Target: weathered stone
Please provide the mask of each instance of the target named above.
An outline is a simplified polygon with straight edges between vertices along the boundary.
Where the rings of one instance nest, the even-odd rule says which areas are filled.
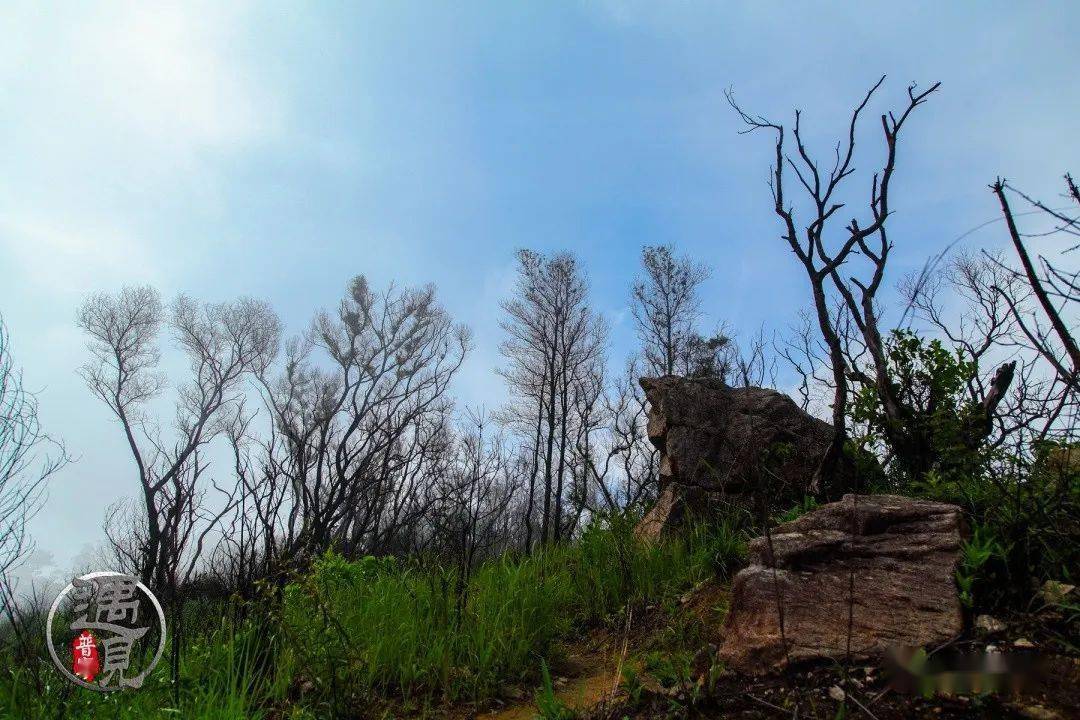
[[[963,531],[960,509],[952,505],[889,495],[845,495],[841,501],[831,503],[773,530],[770,537],[755,538],[750,545],[750,566],[736,574],[720,657],[733,669],[752,673],[811,659],[865,659],[880,656],[890,646],[914,647],[943,644],[962,631],[962,612],[954,577]]]
[[[1061,714],[1054,710],[1038,704],[1029,704],[1017,703],[1012,706],[1020,715],[1031,720],[1061,720]]]
[[[661,498],[639,527],[639,537],[656,538],[667,527],[676,526],[688,508],[699,512],[718,499],[748,504],[758,492],[767,494],[771,504],[799,501],[806,495],[815,472],[832,439],[832,426],[802,411],[790,397],[770,389],[752,387],[734,388],[715,378],[664,377],[640,379],[649,403],[647,427],[649,438],[661,453],[659,466]]]
[[[983,614],[976,617],[974,623],[975,628],[989,634],[994,634],[1003,632],[1007,629],[1004,623],[990,615]]]
[[[1045,603],[1050,604],[1062,604],[1076,589],[1074,585],[1064,583],[1059,581],[1049,580],[1044,582],[1039,594]]]

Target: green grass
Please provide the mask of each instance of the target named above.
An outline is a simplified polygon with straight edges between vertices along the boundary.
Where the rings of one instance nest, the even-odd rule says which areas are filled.
[[[733,563],[742,545],[701,530],[648,547],[634,541],[630,521],[618,518],[590,526],[576,543],[537,551],[529,557],[499,559],[482,565],[466,583],[452,571],[434,571],[379,562],[347,563],[332,554],[321,559],[306,582],[288,588],[284,623],[291,643],[321,694],[348,703],[372,694],[436,700],[482,700],[492,696],[501,684],[534,678],[540,660],[547,657],[553,644],[573,630],[612,621],[628,606],[659,599],[711,575],[719,562]]]
[[[540,720],[573,720],[576,714],[570,709],[556,696],[550,672],[546,662],[541,660],[541,674],[542,680],[540,689],[535,694],[534,699]]]
[[[168,658],[164,658],[140,689],[113,693],[99,693],[72,686],[48,665],[41,674],[44,685],[39,693],[28,668],[9,668],[0,679],[0,718],[73,718],[123,720],[140,720],[144,718],[197,718],[201,720],[260,720],[269,716],[264,710],[284,696],[287,672],[277,672],[272,675],[253,673],[252,658],[261,634],[250,626],[237,631],[224,626],[189,645],[184,655],[178,705],[175,701],[169,675]]]
[[[557,643],[588,628],[619,623],[627,607],[663,601],[738,561],[744,546],[733,525],[698,529],[647,547],[634,540],[632,518],[616,517],[593,523],[574,543],[547,548],[526,556],[509,555],[486,562],[465,580],[456,569],[381,557],[351,563],[332,553],[322,556],[303,579],[286,587],[283,603],[273,620],[251,621],[231,629],[228,611],[217,630],[190,627],[183,657],[179,704],[174,703],[166,657],[141,690],[104,695],[75,688],[48,669],[43,674],[49,685],[39,694],[27,670],[10,667],[0,678],[0,716],[24,718],[181,718],[225,720],[244,718],[318,718],[348,715],[389,702],[423,708],[460,700],[483,700],[494,696],[502,685],[537,681],[540,665],[558,652]]]

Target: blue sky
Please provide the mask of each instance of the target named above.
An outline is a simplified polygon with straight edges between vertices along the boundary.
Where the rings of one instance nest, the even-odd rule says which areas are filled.
[[[714,267],[703,297],[709,324],[725,320],[744,333],[787,326],[805,304],[805,279],[779,237],[765,182],[771,147],[765,137],[742,136],[722,92],[732,86],[747,109],[789,122],[792,107],[802,106],[809,139],[825,155],[856,100],[882,72],[890,75],[872,111],[899,105],[909,82],[943,81],[942,89],[908,126],[894,187],[894,281],[967,229],[997,215],[987,185],[998,174],[1050,198],[1064,170],[1080,171],[1078,50],[1080,7],[1073,3],[606,3],[186,3],[181,5],[5,3],[0,12],[0,306],[29,386],[39,390],[43,421],[79,459],[55,478],[46,509],[32,526],[39,548],[34,567],[61,571],[100,539],[103,508],[137,483],[119,429],[74,373],[87,356],[72,315],[85,294],[139,282],[216,301],[246,294],[272,301],[291,331],[300,331],[317,308],[333,305],[351,276],[364,272],[375,282],[434,283],[451,314],[473,327],[477,344],[455,388],[461,402],[496,407],[505,394],[496,376],[499,304],[512,286],[514,248],[573,249],[590,273],[595,306],[611,321],[613,363],[633,349],[627,294],[642,244],[670,242]],[[864,171],[880,160],[879,130],[871,114],[861,136]],[[993,225],[967,239],[970,247],[1002,245],[1001,228]],[[165,367],[181,372],[182,364],[167,354]]]

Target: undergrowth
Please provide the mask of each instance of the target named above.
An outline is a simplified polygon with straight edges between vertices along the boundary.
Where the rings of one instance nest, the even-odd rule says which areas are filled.
[[[274,611],[258,612],[235,624],[227,607],[216,610],[221,623],[212,630],[189,631],[184,639],[179,690],[170,685],[168,653],[140,690],[103,694],[74,687],[53,670],[43,647],[36,666],[6,662],[0,680],[0,717],[132,720],[146,718],[290,720],[363,715],[375,707],[395,704],[420,711],[453,701],[481,701],[494,696],[506,684],[535,683],[558,642],[592,627],[621,623],[627,609],[672,598],[694,584],[739,563],[745,546],[736,524],[700,525],[681,535],[645,545],[634,538],[632,517],[616,516],[596,520],[572,543],[544,548],[528,555],[508,554],[479,565],[471,574],[417,559],[365,558],[352,563],[332,552],[318,559],[310,571],[286,587]],[[200,614],[216,612],[200,606]]]
[[[743,545],[729,536],[727,527],[697,528],[682,536],[647,545],[634,540],[631,520],[615,516],[592,524],[574,544],[547,548],[525,557],[505,557],[484,564],[465,581],[454,569],[428,570],[417,564],[349,563],[332,553],[321,559],[305,582],[291,586],[286,593],[285,627],[292,647],[323,700],[332,705],[351,704],[370,694],[427,702],[492,698],[502,684],[532,680],[555,643],[573,631],[617,621],[627,607],[659,600],[713,575],[718,567],[738,562]]]

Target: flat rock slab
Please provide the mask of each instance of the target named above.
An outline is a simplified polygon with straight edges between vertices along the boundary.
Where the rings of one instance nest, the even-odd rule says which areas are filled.
[[[964,528],[960,509],[953,505],[890,495],[848,495],[773,530],[770,538],[757,538],[750,543],[750,566],[736,574],[720,657],[732,670],[755,674],[796,662],[818,659],[866,659],[879,656],[891,646],[917,647],[944,644],[962,631],[962,612],[954,577]]]

